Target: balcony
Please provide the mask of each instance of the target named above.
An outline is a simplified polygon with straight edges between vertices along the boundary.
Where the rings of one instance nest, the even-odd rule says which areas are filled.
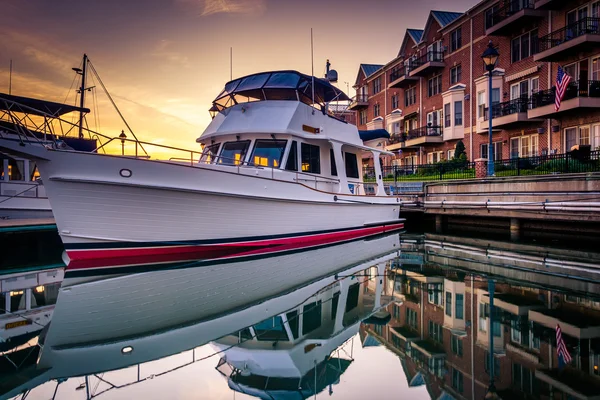
[[[409,66],[409,76],[412,77],[425,76],[436,70],[444,68],[445,65],[443,52],[435,52],[431,51],[416,59],[410,61]]]
[[[563,5],[561,1],[557,0],[536,0],[535,3],[535,9],[538,10],[556,10],[561,9]]]
[[[600,45],[600,18],[584,18],[575,23],[570,24],[539,39],[539,52],[534,55],[534,61],[539,62],[550,62],[562,61],[580,54],[596,50]]]
[[[571,110],[585,108],[600,108],[600,81],[575,81],[570,83],[561,102],[561,106],[558,112],[563,113]],[[531,102],[531,109],[527,111],[528,118],[546,118],[556,113],[554,104],[555,100],[555,87],[548,90],[538,92],[532,95]]]
[[[429,143],[439,143],[443,142],[442,130],[442,126],[427,126],[411,130],[407,133],[406,142],[406,147],[414,146]]]
[[[542,10],[535,10],[535,0],[508,0],[504,6],[494,13],[489,16],[487,20],[487,24],[486,35],[491,35],[500,36],[513,34],[518,27],[522,25],[543,17],[545,12]]]
[[[535,122],[539,122],[543,119],[535,119],[529,118],[527,113],[530,103],[529,98],[525,97],[520,98],[496,104],[492,106],[492,128],[507,128],[512,125],[520,123]],[[489,108],[485,109],[484,121],[489,121]]]
[[[406,65],[397,70],[393,71],[390,75],[390,83],[387,88],[401,88],[405,87],[410,84],[415,82],[419,79],[416,77],[409,76],[409,69]]]
[[[364,95],[362,93],[361,95],[357,95],[353,97],[351,103],[349,107],[350,110],[357,110],[368,107],[368,95]]]

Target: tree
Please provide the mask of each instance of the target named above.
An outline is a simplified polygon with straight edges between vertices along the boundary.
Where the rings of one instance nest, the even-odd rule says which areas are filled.
[[[456,145],[453,159],[457,160],[462,159],[460,158],[466,159],[466,155],[465,146],[462,140],[459,140]]]

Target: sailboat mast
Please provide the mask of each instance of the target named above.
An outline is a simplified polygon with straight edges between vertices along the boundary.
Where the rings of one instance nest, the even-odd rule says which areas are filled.
[[[86,76],[88,59],[87,54],[84,54],[83,57],[82,76],[81,80],[80,95],[80,105],[81,111],[80,109],[79,132],[79,138],[82,139],[83,137],[83,123],[84,113],[83,109],[85,104]]]

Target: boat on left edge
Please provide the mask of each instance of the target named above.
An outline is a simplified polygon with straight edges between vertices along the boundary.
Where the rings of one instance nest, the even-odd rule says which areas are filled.
[[[142,265],[200,259],[213,260],[308,248],[352,240],[404,228],[399,199],[385,193],[379,162],[375,162],[376,182],[365,182],[360,171],[361,154],[368,150],[376,161],[384,150],[364,146],[356,127],[338,119],[327,112],[328,103],[348,100],[347,96],[328,81],[293,71],[270,71],[250,75],[230,81],[213,102],[214,119],[197,141],[202,146],[199,152],[166,147],[173,151],[182,151],[184,155],[165,161],[138,156],[136,149],[158,145],[135,141],[136,155],[101,154],[97,151],[85,152],[40,144],[33,140],[0,138],[0,151],[35,160],[45,183],[61,238],[65,246],[69,270],[105,269],[108,273],[124,273],[128,268]],[[376,187],[372,196],[366,187]],[[108,138],[108,142],[130,139]]]

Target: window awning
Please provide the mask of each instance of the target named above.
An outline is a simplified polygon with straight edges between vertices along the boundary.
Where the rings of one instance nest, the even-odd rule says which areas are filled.
[[[538,66],[534,66],[534,67],[527,69],[511,75],[505,77],[505,81],[508,82],[516,80],[524,77],[534,73],[538,72],[540,67]]]
[[[0,93],[0,110],[5,111],[11,110],[11,111],[20,113],[38,115],[42,116],[47,114],[53,117],[57,117],[72,112],[79,112],[90,113],[89,109],[38,99],[11,95],[2,93]]]

